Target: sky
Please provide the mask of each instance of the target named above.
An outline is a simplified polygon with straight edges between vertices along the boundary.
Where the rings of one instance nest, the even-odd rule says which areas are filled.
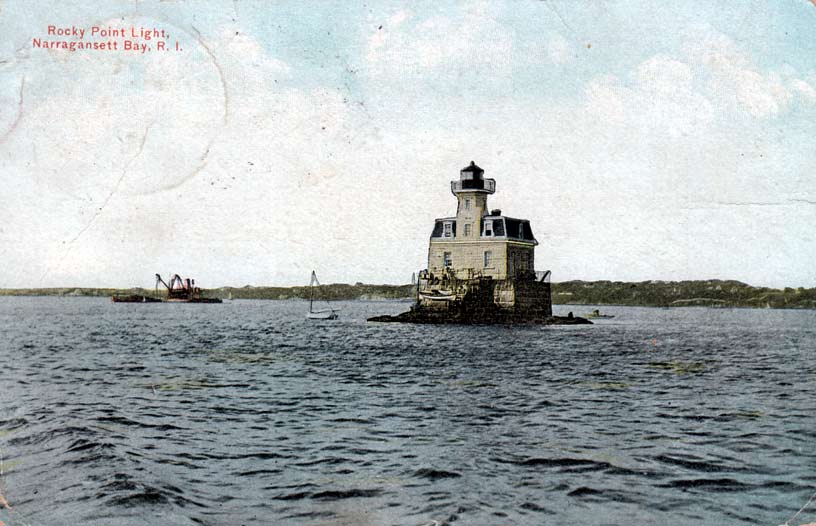
[[[807,0],[647,2],[628,1],[388,2],[107,1],[91,7],[84,1],[1,2],[0,8],[0,287],[153,287],[155,273],[189,275],[202,287],[306,284],[313,268],[326,283],[405,283],[426,264],[433,219],[455,214],[449,183],[473,159],[498,186],[488,206],[530,221],[537,239],[536,268],[553,271],[553,281],[733,279],[760,286],[816,287],[816,5]],[[79,41],[76,37],[48,36],[48,25],[57,28],[156,28],[167,33],[168,52],[38,49],[33,39]],[[83,42],[127,41],[85,34]]]

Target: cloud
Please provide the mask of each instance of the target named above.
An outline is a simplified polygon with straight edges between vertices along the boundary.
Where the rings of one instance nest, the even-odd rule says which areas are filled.
[[[563,65],[574,61],[575,57],[575,51],[570,43],[560,34],[557,34],[549,40],[547,51],[547,56],[552,63],[558,65]]]
[[[708,98],[694,89],[692,72],[688,64],[662,55],[657,55],[639,64],[631,82],[625,82],[615,76],[601,76],[590,81],[585,89],[586,101],[585,109],[590,116],[599,117],[606,121],[619,123],[627,133],[641,133],[648,137],[664,136],[677,137],[703,132],[714,116],[714,107]]]
[[[238,27],[229,27],[224,30],[216,42],[220,55],[225,56],[227,63],[242,66],[245,70],[240,72],[251,77],[262,75],[266,81],[271,74],[280,78],[287,78],[291,76],[291,68],[289,64],[268,54],[257,39],[240,31]],[[259,70],[252,73],[251,69]]]
[[[597,77],[589,82],[585,88],[586,104],[587,112],[607,120],[617,121],[625,117],[628,109],[631,105],[631,101],[634,97],[634,92],[622,84],[619,78],[613,75]]]
[[[485,66],[496,69],[509,66],[514,41],[509,31],[496,21],[490,10],[489,3],[472,3],[455,12],[447,15],[436,14],[423,18],[418,18],[403,10],[398,11],[389,18],[388,22],[377,29],[369,36],[366,57],[370,73],[377,76],[388,75],[404,76],[421,74],[441,68],[464,68],[478,66]]]
[[[677,136],[709,132],[715,120],[721,124],[744,118],[763,120],[778,117],[789,111],[795,101],[810,104],[816,102],[816,90],[810,81],[798,77],[790,67],[780,67],[780,71],[763,71],[752,62],[748,54],[742,51],[726,36],[715,32],[710,32],[699,41],[686,46],[685,51],[675,56],[661,54],[655,55],[639,64],[628,78],[602,74],[588,82],[585,88],[585,109],[591,114],[610,121],[625,122],[627,129],[661,135]]]
[[[805,101],[811,104],[816,103],[816,88],[814,88],[814,81],[808,82],[801,79],[793,79],[790,83],[790,87],[793,92],[804,101]]]
[[[712,96],[720,99],[722,104],[760,119],[773,118],[789,110],[795,100],[812,101],[813,85],[806,80],[795,78],[795,72],[787,72],[783,74],[778,71],[763,71],[752,61],[750,56],[739,48],[728,36],[707,28],[695,28],[693,40],[687,45],[688,58],[698,69]]]

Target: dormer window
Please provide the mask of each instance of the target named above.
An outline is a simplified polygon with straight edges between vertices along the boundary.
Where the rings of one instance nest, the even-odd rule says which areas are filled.
[[[452,225],[449,221],[444,223],[443,232],[443,236],[446,237],[452,237]]]
[[[520,239],[524,239],[524,224],[522,223],[519,224],[518,237]]]
[[[485,220],[484,225],[484,236],[488,237],[492,237],[493,235],[493,221],[491,220]]]

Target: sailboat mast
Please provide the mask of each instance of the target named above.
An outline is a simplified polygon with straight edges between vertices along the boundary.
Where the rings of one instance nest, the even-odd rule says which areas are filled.
[[[309,313],[313,312],[314,287],[314,283],[316,279],[316,276],[314,271],[312,271],[310,282],[310,294]]]

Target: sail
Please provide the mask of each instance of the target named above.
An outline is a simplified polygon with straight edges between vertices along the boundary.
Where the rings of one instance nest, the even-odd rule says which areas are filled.
[[[319,287],[320,285],[314,269],[311,274],[309,287],[310,291],[309,296],[309,310],[306,317],[309,319],[337,319],[338,316],[335,310],[327,300],[323,300],[328,308],[329,309],[316,310],[314,309],[315,297],[315,286]]]

